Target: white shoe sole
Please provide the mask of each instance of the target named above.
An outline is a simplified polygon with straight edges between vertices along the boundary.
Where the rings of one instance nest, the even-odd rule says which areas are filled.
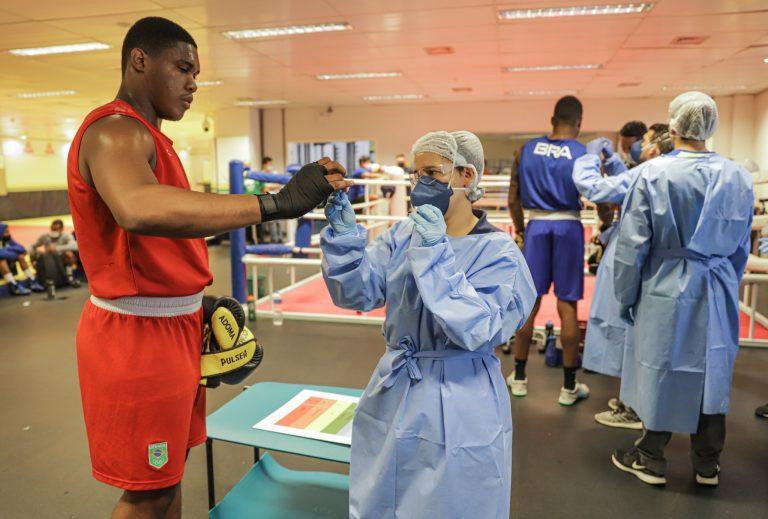
[[[651,485],[659,486],[666,485],[666,478],[659,476],[653,476],[637,470],[624,466],[613,454],[611,457],[614,465],[619,469],[627,473],[632,474],[645,483]]]
[[[508,377],[506,381],[507,385],[510,389],[512,396],[517,397],[524,397],[528,395],[527,388],[527,384],[521,387],[518,387],[513,383],[514,379],[514,373]]]
[[[595,421],[600,424],[608,427],[617,428],[636,430],[642,430],[643,426],[642,422],[615,422],[605,421],[598,418],[599,415],[595,415]]]
[[[585,394],[587,395],[581,396],[578,395],[574,396],[566,396],[560,395],[559,400],[558,398],[558,403],[563,406],[572,406],[579,402],[588,398],[590,393]]]
[[[706,477],[702,476],[697,473],[696,476],[696,482],[700,485],[706,486],[710,486],[714,487],[719,485],[719,475],[717,474],[712,477]]]

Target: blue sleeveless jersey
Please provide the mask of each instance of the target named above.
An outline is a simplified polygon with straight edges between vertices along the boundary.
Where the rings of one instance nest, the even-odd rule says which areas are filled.
[[[585,146],[574,139],[551,139],[545,136],[530,140],[522,147],[518,171],[522,204],[524,208],[551,211],[569,211],[581,209],[580,196],[572,177],[574,161],[586,153]]]

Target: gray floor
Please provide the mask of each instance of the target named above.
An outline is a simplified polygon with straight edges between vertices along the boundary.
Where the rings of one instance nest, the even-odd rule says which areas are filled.
[[[613,468],[609,458],[611,448],[632,442],[637,433],[606,429],[591,419],[618,390],[615,380],[595,375],[580,375],[592,387],[593,397],[570,410],[555,404],[562,373],[543,367],[542,357],[531,356],[529,397],[513,401],[515,428],[512,518],[599,518],[603,517],[736,518],[768,517],[768,422],[754,418],[753,409],[768,400],[768,351],[742,350],[737,363],[721,486],[714,490],[701,490],[693,484],[685,437],[675,437],[669,449],[669,483],[665,489],[650,488]],[[4,415],[0,423],[0,518],[107,518],[119,492],[92,479],[80,406],[74,349],[74,332],[87,289],[60,292],[69,299],[45,303],[40,295],[25,300],[0,299],[0,365],[4,366],[0,380],[0,403]],[[277,381],[364,387],[383,347],[378,327],[288,322],[281,327],[262,322],[256,331],[266,350],[264,363],[248,382]],[[198,448],[191,453],[184,481],[184,517],[206,518],[206,500],[204,449]],[[219,497],[232,487],[249,467],[251,452],[243,447],[218,445],[215,454]],[[212,250],[212,260],[218,281],[209,293],[220,294],[228,291],[227,251],[222,248]],[[346,472],[346,466],[277,454],[279,461],[292,468]],[[208,392],[209,413],[236,395],[239,388],[226,386]],[[501,357],[505,370],[511,369],[511,358]]]

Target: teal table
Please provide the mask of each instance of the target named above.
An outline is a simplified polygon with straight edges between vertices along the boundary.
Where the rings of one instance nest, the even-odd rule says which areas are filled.
[[[362,391],[358,389],[263,382],[252,386],[207,417],[206,459],[207,463],[209,510],[216,506],[213,455],[213,441],[217,440],[254,447],[254,466],[243,481],[243,486],[247,488],[249,476],[252,484],[260,478],[275,476],[282,482],[289,481],[292,476],[269,456],[261,460],[260,449],[287,453],[343,463],[349,463],[350,450],[348,446],[256,429],[252,427],[305,389],[355,396],[362,396]],[[327,479],[331,480],[334,487],[341,487],[344,483],[334,480],[345,476],[327,473]],[[318,473],[308,473],[311,482],[313,476],[317,479]]]

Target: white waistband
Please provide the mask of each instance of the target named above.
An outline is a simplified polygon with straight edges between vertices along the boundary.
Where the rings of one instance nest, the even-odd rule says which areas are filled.
[[[535,209],[531,209],[529,212],[529,220],[539,219],[540,220],[575,220],[580,221],[580,211],[548,211]]]
[[[104,299],[91,295],[90,300],[93,305],[105,310],[121,314],[149,317],[172,317],[186,315],[197,312],[202,304],[203,292],[194,295],[177,297],[152,297],[136,296],[113,299]]]

